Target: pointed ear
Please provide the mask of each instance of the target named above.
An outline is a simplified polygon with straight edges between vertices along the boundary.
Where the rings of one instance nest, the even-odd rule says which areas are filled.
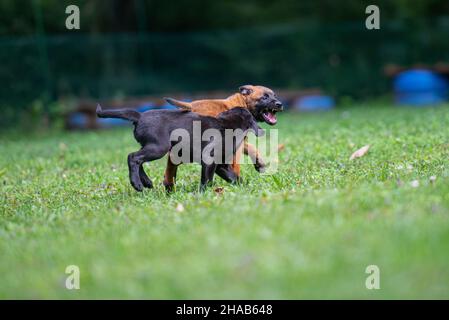
[[[239,88],[239,92],[243,95],[248,95],[252,93],[254,91],[252,90],[250,85],[245,85],[240,87]]]

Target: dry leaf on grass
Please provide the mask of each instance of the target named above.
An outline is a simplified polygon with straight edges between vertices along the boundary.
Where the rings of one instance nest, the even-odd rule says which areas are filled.
[[[224,192],[224,187],[218,187],[214,189],[214,192],[218,195],[222,195]]]
[[[281,151],[285,149],[285,144],[280,144],[278,147],[278,151]]]
[[[350,160],[353,160],[357,158],[363,157],[368,151],[370,147],[370,145],[365,145],[365,146],[361,148],[356,151],[351,155]]]

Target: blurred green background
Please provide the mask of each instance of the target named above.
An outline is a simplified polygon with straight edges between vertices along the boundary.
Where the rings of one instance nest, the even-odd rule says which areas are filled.
[[[3,113],[2,126],[7,127],[22,113],[39,116],[43,113],[60,115],[61,107],[54,102],[69,97],[101,99],[114,97],[215,90],[234,90],[241,84],[251,83],[286,89],[317,88],[341,100],[348,101],[378,97],[389,93],[389,80],[382,69],[389,63],[407,66],[417,63],[432,64],[449,60],[449,2],[438,0],[390,1],[298,1],[290,0],[268,1],[194,1],[180,0],[175,2],[147,0],[1,0],[0,5],[2,20],[0,27],[0,106]],[[381,29],[368,31],[365,27],[365,7],[370,4],[377,4],[381,10]],[[81,13],[81,30],[67,30],[65,8],[71,4],[79,5]]]

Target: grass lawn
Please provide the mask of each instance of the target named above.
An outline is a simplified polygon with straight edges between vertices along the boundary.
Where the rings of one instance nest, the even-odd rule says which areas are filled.
[[[200,168],[196,165],[185,165],[179,168],[177,192],[167,197],[161,184],[166,158],[145,167],[157,188],[137,194],[129,185],[126,155],[138,148],[129,128],[85,133],[51,133],[22,136],[7,134],[0,137],[0,298],[243,298],[277,299],[326,298],[449,298],[449,107],[418,109],[376,105],[316,114],[284,114],[279,117],[279,140],[286,145],[279,158],[279,169],[276,175],[259,175],[249,164],[243,168],[244,185],[232,186],[216,177],[215,186],[224,186],[224,194],[218,195],[211,188],[203,194],[197,193]],[[78,265],[81,272],[81,290],[67,290],[65,286],[67,265]],[[380,268],[380,290],[367,290],[365,267],[375,264]],[[350,162],[349,157],[356,149],[371,143],[371,150],[363,157]],[[175,210],[182,203],[184,211]]]

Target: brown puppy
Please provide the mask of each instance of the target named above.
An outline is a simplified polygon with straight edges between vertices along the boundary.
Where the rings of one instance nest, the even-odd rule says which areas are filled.
[[[256,120],[260,122],[263,121],[270,125],[275,125],[277,121],[275,113],[283,110],[283,106],[273,91],[266,87],[260,86],[246,85],[240,87],[238,92],[225,99],[220,99],[198,100],[190,102],[184,102],[169,98],[165,98],[167,102],[175,106],[195,112],[204,115],[216,117],[220,113],[236,107],[243,107],[249,110]],[[242,148],[245,154],[249,155],[252,160],[257,171],[262,172],[265,168],[265,163],[261,158],[256,148],[245,140],[244,145],[237,151],[232,164],[232,169],[237,176],[240,177],[240,160]],[[176,176],[177,166],[172,163],[169,157],[165,173],[164,184],[170,190],[174,184],[174,179]]]

